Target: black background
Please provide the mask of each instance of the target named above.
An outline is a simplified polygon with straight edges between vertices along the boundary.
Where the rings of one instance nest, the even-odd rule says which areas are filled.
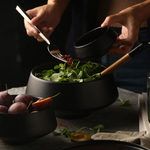
[[[25,86],[27,83],[30,72],[35,66],[45,63],[53,61],[55,61],[55,59],[48,53],[47,48],[47,44],[44,42],[39,42],[35,39],[34,38],[27,35],[25,30],[22,16],[16,11],[16,5],[20,5],[25,10],[31,9],[38,6],[43,5],[47,3],[47,0],[12,0],[8,1],[6,0],[1,0],[0,3],[0,90],[5,90],[6,88],[6,83],[8,88],[20,86]],[[61,53],[65,52],[65,48],[67,35],[70,28],[71,16],[71,12],[70,4],[65,11],[61,19],[60,23],[55,29],[55,30],[50,38],[51,41],[58,46],[58,48],[63,52]]]

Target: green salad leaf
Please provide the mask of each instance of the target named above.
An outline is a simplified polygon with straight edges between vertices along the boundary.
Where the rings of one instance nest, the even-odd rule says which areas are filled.
[[[123,100],[119,98],[117,99],[123,103],[119,104],[119,106],[130,106],[131,104],[129,100],[125,101],[123,101]]]
[[[61,125],[60,127],[59,125],[57,126],[59,130],[60,131],[53,131],[52,134],[55,135],[63,135],[71,140],[71,136],[74,132],[75,133],[79,132],[84,129],[88,129],[88,130],[92,131],[92,134],[98,133],[105,128],[104,127],[102,124],[100,124],[92,128],[90,128],[86,126],[85,126],[81,128],[80,129],[76,127],[73,125],[73,127],[77,130],[75,131],[70,131],[67,127],[63,127],[63,130]]]
[[[103,67],[98,63],[92,63],[89,61],[86,63],[82,63],[79,61],[73,61],[72,64],[72,66],[68,66],[68,64],[66,63],[61,63],[57,65],[54,66],[54,69],[46,70],[41,71],[43,72],[35,73],[35,76],[41,79],[49,81],[60,82],[73,82],[71,83],[78,82],[87,82],[95,80],[101,78],[101,74],[100,73],[103,69]]]

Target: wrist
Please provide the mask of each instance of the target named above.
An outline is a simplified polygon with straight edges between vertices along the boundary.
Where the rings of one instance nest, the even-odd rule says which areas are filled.
[[[48,0],[47,3],[48,4],[52,5],[56,5],[59,9],[61,13],[62,14],[68,5],[70,1],[71,0]]]
[[[143,2],[134,6],[133,5],[133,9],[135,9],[139,20],[140,22],[141,23],[149,18],[150,18],[150,0],[147,0]]]

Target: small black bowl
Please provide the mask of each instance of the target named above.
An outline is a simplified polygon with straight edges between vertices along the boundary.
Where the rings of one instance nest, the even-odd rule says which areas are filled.
[[[110,49],[116,40],[117,39],[117,35],[116,32],[110,27],[108,26],[104,28],[100,27],[98,27],[88,32],[79,38],[76,42],[74,46],[75,48],[75,52],[76,58],[81,59],[91,59],[101,57],[108,53]]]
[[[23,114],[10,114],[0,113],[0,139],[4,142],[10,144],[24,144],[32,141],[36,139],[46,135],[54,131],[57,126],[57,124],[55,114],[52,105],[49,106],[49,107],[41,111],[33,113]],[[34,100],[38,100],[38,98],[33,97]],[[17,95],[12,95],[12,97],[15,97]]]
[[[114,74],[111,74],[98,80],[94,81],[78,83],[59,82],[47,81],[39,78],[35,76],[35,73],[45,70],[53,69],[56,64],[57,66],[60,62],[56,61],[58,62],[53,62],[41,65],[36,67],[31,71],[27,85],[26,91],[26,95],[27,94],[38,97],[47,97],[52,96],[60,92],[60,95],[59,95],[52,100],[52,104],[53,104],[56,117],[67,119],[76,119],[83,118],[88,116],[93,112],[97,110],[101,109],[115,102],[118,97],[118,92],[113,75]]]

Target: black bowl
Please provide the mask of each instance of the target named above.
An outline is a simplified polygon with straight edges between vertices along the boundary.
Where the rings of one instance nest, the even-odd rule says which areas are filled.
[[[10,144],[22,144],[33,141],[34,140],[50,133],[56,129],[57,125],[55,114],[52,105],[49,106],[49,107],[41,111],[33,113],[25,114],[10,114],[0,113],[0,139],[4,142]],[[33,97],[34,100],[38,100],[38,98]],[[17,95],[11,95],[14,97]]]
[[[36,72],[40,72],[43,70],[53,69],[55,65],[61,63],[59,62],[51,62],[53,63],[49,63],[38,66],[33,69],[30,74],[26,90],[26,94],[27,94],[38,97],[47,97],[52,96],[60,92],[60,95],[56,97],[52,100],[52,102],[56,116],[57,117],[61,118],[70,119],[82,118],[88,116],[93,112],[100,109],[105,107],[115,102],[118,96],[118,92],[114,79],[113,75],[111,74],[105,77],[95,81],[86,82],[82,83],[75,83],[57,82],[47,81],[39,78],[34,75]]]
[[[76,42],[74,46],[75,48],[75,52],[76,58],[81,59],[89,59],[101,57],[108,53],[110,49],[116,40],[117,36],[116,32],[110,27],[108,26],[104,28],[100,27],[98,27],[88,32],[79,38]]]

